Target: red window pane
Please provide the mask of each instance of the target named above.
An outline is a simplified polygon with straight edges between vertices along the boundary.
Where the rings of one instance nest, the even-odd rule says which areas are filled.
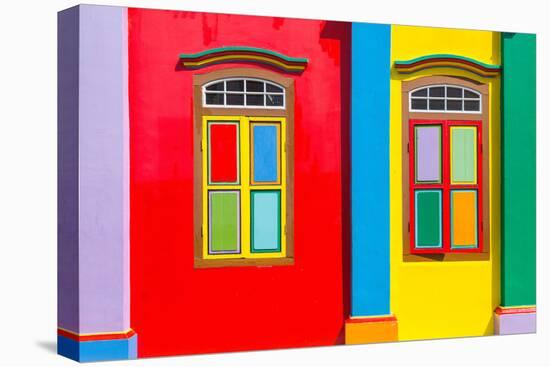
[[[209,140],[208,144],[209,148],[209,181],[212,183],[238,183],[238,174],[239,170],[238,161],[239,150],[238,127],[238,123],[211,123],[209,126]]]

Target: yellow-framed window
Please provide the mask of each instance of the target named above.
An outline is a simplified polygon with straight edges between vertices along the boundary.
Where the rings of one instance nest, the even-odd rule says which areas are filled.
[[[202,166],[203,242],[203,259],[259,258],[279,258],[286,257],[286,199],[287,195],[286,174],[286,119],[281,117],[216,116],[202,116]]]

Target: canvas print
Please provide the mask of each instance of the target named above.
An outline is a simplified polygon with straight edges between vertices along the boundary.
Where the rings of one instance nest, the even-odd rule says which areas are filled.
[[[192,12],[89,5],[80,5],[58,12],[58,353],[81,362],[176,355],[526,333],[536,331],[535,222],[535,34]]]

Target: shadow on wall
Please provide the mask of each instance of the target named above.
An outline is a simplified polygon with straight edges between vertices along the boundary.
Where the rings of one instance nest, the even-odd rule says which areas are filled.
[[[501,33],[499,32],[493,32],[492,37],[492,49],[491,62],[494,64],[500,64],[502,63],[501,56]]]
[[[350,233],[350,161],[350,104],[351,72],[351,23],[347,22],[339,22],[329,21],[325,23],[320,36],[321,40],[326,39],[335,39],[340,41],[340,89],[341,111],[340,122],[341,120],[341,159],[342,165],[341,174],[342,196],[342,251],[343,301],[344,321],[350,315],[350,258],[351,254]],[[345,344],[345,330],[343,325],[335,344]]]

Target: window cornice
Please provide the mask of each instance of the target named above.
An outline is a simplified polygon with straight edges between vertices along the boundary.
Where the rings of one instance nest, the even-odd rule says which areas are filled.
[[[209,66],[214,64],[242,62],[247,63],[256,63],[265,64],[282,70],[289,73],[299,73],[304,71],[308,63],[308,59],[301,57],[291,57],[272,50],[245,46],[232,46],[228,47],[222,47],[210,49],[195,53],[183,53],[178,56],[183,66],[190,69],[197,69]]]
[[[430,68],[455,68],[465,70],[474,73],[483,77],[496,77],[501,71],[501,65],[483,63],[483,62],[470,58],[458,55],[450,54],[431,54],[407,60],[399,60],[394,62],[394,66],[398,73],[407,74]]]

